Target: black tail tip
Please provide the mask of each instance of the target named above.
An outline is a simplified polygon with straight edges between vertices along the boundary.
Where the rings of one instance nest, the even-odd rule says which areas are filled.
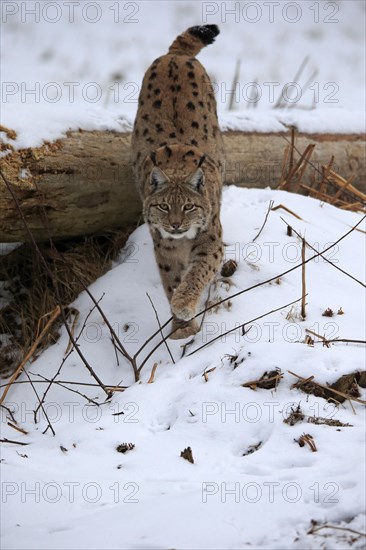
[[[212,44],[214,42],[215,38],[220,32],[219,27],[213,23],[208,25],[189,27],[188,31],[190,34],[200,39],[203,44],[206,45]]]

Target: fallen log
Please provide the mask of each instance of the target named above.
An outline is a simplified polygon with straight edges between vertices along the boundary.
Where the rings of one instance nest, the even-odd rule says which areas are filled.
[[[141,206],[134,184],[129,160],[130,134],[109,132],[91,132],[78,130],[69,132],[66,138],[52,143],[47,143],[39,148],[11,151],[0,160],[1,172],[16,195],[25,218],[36,240],[48,240],[49,233],[54,239],[101,233],[135,223],[140,215]],[[246,187],[277,187],[283,178],[284,170],[284,152],[291,134],[265,134],[228,131],[224,133],[227,160],[225,183]],[[331,169],[347,178],[353,177],[351,184],[365,193],[365,135],[347,134],[338,135],[328,134],[296,134],[296,148],[302,152],[310,142],[316,145],[303,184],[312,184],[321,177],[322,166],[328,164],[331,157],[336,157]],[[11,194],[4,180],[0,177],[0,242],[5,243],[29,240]]]

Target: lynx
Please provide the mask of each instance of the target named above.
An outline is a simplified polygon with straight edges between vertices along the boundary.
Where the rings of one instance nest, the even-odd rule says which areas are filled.
[[[195,319],[202,294],[221,266],[223,257],[222,232],[220,220],[220,204],[224,164],[224,153],[223,142],[218,123],[215,99],[211,82],[204,68],[195,56],[203,47],[213,42],[220,31],[216,25],[193,26],[177,37],[170,47],[167,54],[157,58],[147,70],[143,79],[132,137],[131,157],[136,183],[143,205],[143,216],[149,227],[153,241],[155,254],[162,281],[173,315],[172,338],[184,338],[194,334],[200,329]]]

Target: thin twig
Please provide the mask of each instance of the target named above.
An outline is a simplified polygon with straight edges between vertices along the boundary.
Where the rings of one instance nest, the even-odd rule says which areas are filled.
[[[272,208],[272,211],[275,211],[279,209],[283,209],[284,210],[298,219],[302,221],[304,220],[298,215],[294,212],[285,206],[281,204],[278,205]]]
[[[211,291],[212,285],[210,285],[208,289],[207,300],[206,298],[205,305],[205,309],[206,309],[209,303],[211,295]],[[207,311],[204,311],[200,325],[200,329],[201,331],[204,321],[204,320],[206,316]]]
[[[348,400],[350,405],[352,409],[353,414],[356,415],[356,412],[352,402],[349,398]]]
[[[258,80],[256,77],[252,85],[251,86],[252,89],[251,90],[250,96],[248,100],[246,108],[249,109],[249,108],[253,108],[255,109],[258,105],[260,98],[256,99],[257,95],[256,87],[258,84]]]
[[[366,534],[350,528],[335,526],[327,524],[317,527],[313,527],[306,533],[309,534],[313,534],[325,528],[333,529],[337,530],[350,532],[354,534],[356,534],[360,536],[366,537]]]
[[[328,263],[341,272],[355,281],[365,288],[366,288],[366,285],[361,281],[356,278],[352,275],[341,268],[332,262],[324,256],[323,257],[323,253],[320,253],[320,256]],[[281,220],[301,239],[302,239],[300,233],[295,230],[284,218],[280,217]],[[307,241],[305,241],[307,246],[314,251],[317,252],[316,248],[315,248]]]
[[[329,340],[322,336],[314,332],[309,329],[306,329],[306,333],[307,332],[317,337],[323,341],[325,345],[332,343],[338,343],[336,342],[347,343],[366,344],[366,340],[351,339],[341,338],[337,338],[331,339]]]
[[[240,59],[237,59],[235,70],[233,77],[230,99],[229,100],[228,111],[232,111],[233,109],[236,91],[236,86],[239,81],[239,77],[240,69],[241,62]]]
[[[42,378],[45,382],[49,382],[49,386],[47,390],[48,392],[48,390],[51,386],[53,384],[57,385],[71,392],[79,395],[84,398],[90,403],[99,407],[100,403],[97,402],[87,396],[81,392],[68,387],[60,381],[57,381],[53,379],[49,379],[38,373],[29,373],[35,376]],[[35,412],[37,412],[41,405],[41,403],[40,403],[37,408]]]
[[[206,383],[210,380],[208,378],[208,374],[209,374],[215,371],[216,369],[216,367],[213,367],[207,370],[205,369],[203,373],[202,372],[202,376],[203,376]]]
[[[257,235],[253,238],[252,242],[254,242],[260,235],[263,230],[268,218],[270,212],[274,203],[274,200],[270,200],[266,215],[263,223]]]
[[[118,350],[114,340],[113,336],[110,336],[110,340],[113,346],[114,351],[115,355],[116,361],[117,366],[120,366],[118,355]]]
[[[250,387],[255,386],[255,387],[259,384],[264,382],[267,383],[273,381],[277,381],[281,379],[282,377],[282,375],[279,371],[279,373],[271,377],[263,379],[263,378],[256,380],[247,382],[241,385],[243,387]]]
[[[300,158],[297,163],[288,174],[285,179],[278,185],[278,189],[288,189],[289,185],[295,176],[298,175],[298,182],[300,183],[301,178],[306,167],[306,162],[308,162],[316,145],[312,144],[308,144],[304,152],[300,156]]]
[[[154,382],[155,373],[157,368],[158,364],[155,362],[152,368],[152,370],[149,379],[147,383],[150,384]]]
[[[289,154],[292,149],[290,146],[286,146],[284,152],[281,169],[281,176],[280,181],[282,181],[285,179],[287,171],[287,162]]]
[[[290,155],[289,164],[288,173],[289,175],[292,171],[294,162],[294,154],[295,134],[295,128],[293,125],[291,128],[291,138]]]
[[[353,343],[366,344],[366,340],[349,339],[341,338],[336,338],[334,339],[328,340],[328,342],[333,343],[339,342],[348,343]]]
[[[12,428],[21,433],[25,435],[28,435],[29,432],[10,422],[7,422],[7,425]]]
[[[113,338],[114,338],[116,347],[120,352],[130,363],[133,369],[135,376],[135,381],[138,381],[137,369],[135,361],[133,357],[129,355],[129,354],[118,337],[111,324],[96,300],[84,283],[79,279],[80,283],[83,284],[84,290],[88,295],[98,310],[103,319],[107,326]]]
[[[320,339],[323,343],[323,345],[329,348],[329,342],[325,337],[320,335],[313,331],[309,329],[305,329],[307,333],[311,334],[316,337]]]
[[[306,247],[305,240],[306,239],[302,238],[302,290],[301,311],[301,315],[304,321],[306,317],[306,299],[305,301],[306,293],[306,267],[305,260],[306,258],[305,253]]]
[[[320,183],[319,189],[322,193],[326,194],[327,186],[327,179],[329,172],[332,168],[334,163],[335,157],[333,154],[327,166],[322,166],[322,179]]]
[[[24,371],[25,374],[36,396],[38,401],[41,405],[41,408],[47,422],[47,426],[45,430],[41,433],[45,434],[46,433],[48,429],[50,429],[54,437],[56,433],[53,427],[46,411],[43,406],[43,405],[36,389],[34,386],[33,382],[30,377],[27,371]],[[34,420],[36,424],[36,413],[34,413]]]
[[[188,357],[192,355],[219,339],[226,336],[231,333],[237,330],[241,329],[245,329],[245,326],[261,319],[271,314],[281,310],[292,305],[297,302],[301,300],[301,298],[293,301],[285,305],[284,305],[265,313],[260,316],[245,322],[238,326],[236,326],[210,340],[186,356]]]
[[[302,85],[302,95],[304,95],[304,93],[309,86],[314,80],[318,74],[318,69],[315,69],[311,74],[307,81]],[[297,106],[297,102],[294,102],[289,105],[289,109],[291,109]],[[312,107],[309,108],[311,109],[315,108],[314,102]]]
[[[173,317],[172,315],[162,326],[149,337],[148,338],[137,351],[133,357],[134,361],[135,359],[135,362],[138,356],[143,350],[161,331],[163,329],[172,321]],[[163,342],[164,341],[160,342],[163,343]]]
[[[307,162],[310,158],[315,148],[315,144],[310,144],[305,152],[304,158],[302,162],[302,166],[299,168],[299,172],[296,174],[297,178],[297,181],[294,187],[293,192],[298,192],[301,184],[303,175],[307,167]]]
[[[36,410],[36,414],[40,408],[40,404],[45,402],[46,396],[55,380],[59,375],[63,366],[67,360],[74,350],[73,346],[68,353],[64,357],[57,371],[50,381],[49,379],[49,384],[44,393],[42,397],[41,401]],[[73,338],[76,346],[86,326],[87,321],[93,312],[96,306],[93,306],[89,311],[85,318],[82,326],[76,338]],[[105,294],[103,293],[101,297],[98,301],[98,304],[102,300]]]
[[[17,423],[17,422],[12,411],[11,410],[11,409],[3,404],[1,404],[0,407],[4,408],[8,413],[10,416],[11,420],[15,423]],[[2,387],[4,386],[0,386],[0,388]]]
[[[160,321],[157,311],[153,302],[147,291],[146,294],[150,302],[155,314],[162,338],[164,339],[165,345],[169,354],[173,364],[175,364],[175,361],[172,354],[168,344],[166,340],[164,337]]]
[[[285,91],[287,91],[290,86],[290,84],[294,82],[297,83],[305,67],[309,60],[309,56],[307,55],[306,55],[299,67],[292,81],[284,86],[276,103],[273,108],[282,108],[283,106],[283,102],[286,108],[287,105],[285,101],[285,103],[284,102],[284,98],[283,96]]]
[[[76,310],[74,310],[74,316],[72,324],[71,329],[72,334],[74,334],[75,330],[80,314],[80,312]],[[72,342],[69,338],[69,342],[65,352],[66,355],[70,350],[72,346]]]
[[[27,443],[18,441],[10,440],[6,438],[2,438],[4,439],[0,439],[0,443],[8,443],[20,445],[25,446],[30,444],[31,443]]]
[[[327,202],[342,209],[351,209],[352,211],[362,211],[363,213],[361,202],[352,203],[352,204],[345,202],[344,200],[338,199],[335,204],[332,201],[332,196],[328,194],[323,193],[316,189],[308,185],[301,183],[300,187],[308,192],[308,194],[314,198],[324,202]],[[357,210],[356,209],[357,206]]]
[[[101,387],[96,383],[89,383],[73,381],[63,380],[54,382],[57,384],[66,384],[80,386],[91,387],[95,388],[96,387]],[[116,388],[120,391],[128,389],[128,386],[120,386],[112,384],[105,384],[106,388],[110,389],[111,388]],[[28,380],[21,380],[13,382],[13,385],[28,384]],[[33,380],[33,383],[43,384],[50,383],[45,380]],[[4,387],[7,385],[0,385],[0,388]],[[35,375],[35,372],[30,374]]]

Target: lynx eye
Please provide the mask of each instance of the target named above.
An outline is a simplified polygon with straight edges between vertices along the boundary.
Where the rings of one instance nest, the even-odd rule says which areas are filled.
[[[188,203],[184,205],[183,210],[187,212],[190,211],[191,211],[196,207],[192,204]]]
[[[160,210],[164,212],[168,212],[169,210],[169,205],[165,203],[162,203],[157,205]]]

